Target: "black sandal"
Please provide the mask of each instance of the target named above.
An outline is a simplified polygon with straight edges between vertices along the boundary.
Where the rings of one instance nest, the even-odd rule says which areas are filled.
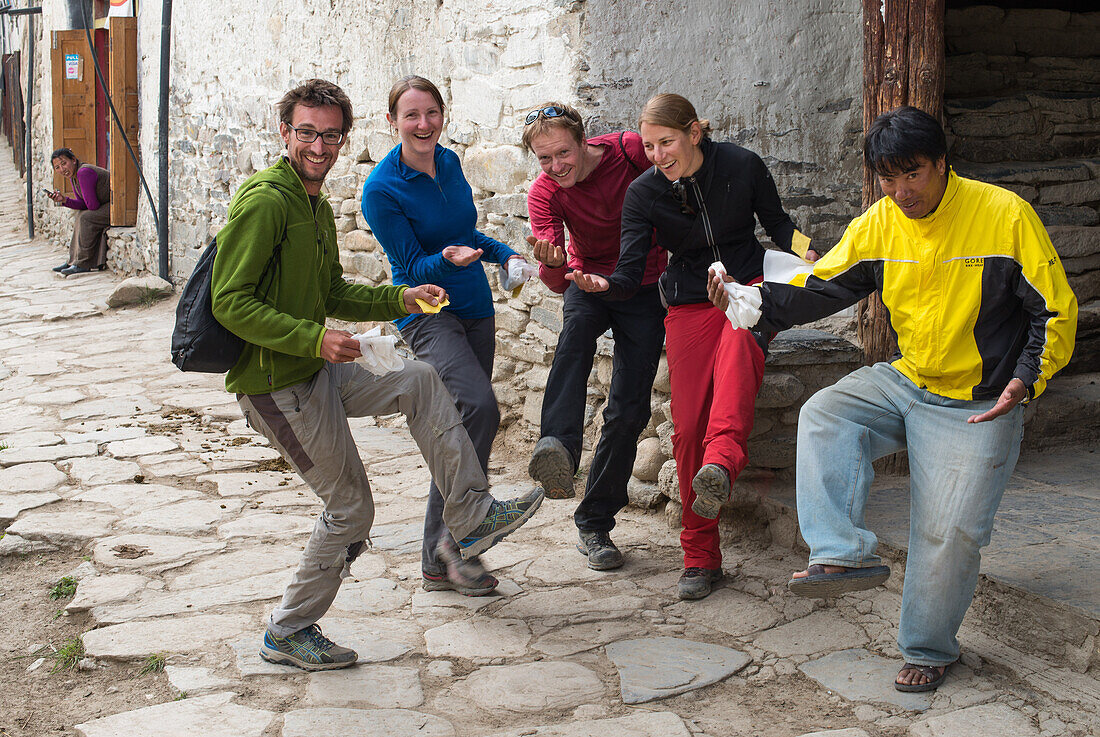
[[[919,665],[906,662],[899,671],[898,675],[907,670],[914,670],[930,680],[926,683],[914,684],[899,684],[895,678],[894,686],[896,690],[903,692],[925,692],[934,690],[941,686],[945,680],[950,663],[940,666]],[[937,669],[943,668],[942,673]]]

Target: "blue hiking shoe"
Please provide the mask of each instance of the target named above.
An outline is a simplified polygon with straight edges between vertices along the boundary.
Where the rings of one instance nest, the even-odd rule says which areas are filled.
[[[542,503],[544,496],[543,490],[537,487],[523,497],[502,501],[494,499],[483,522],[470,534],[457,542],[462,558],[469,559],[486,551],[506,536],[521,526],[529,519]]]
[[[316,671],[343,668],[355,664],[358,656],[354,650],[337,645],[323,636],[319,625],[315,624],[284,638],[275,637],[270,631],[266,631],[260,651],[261,658],[267,662],[294,666],[307,671]]]

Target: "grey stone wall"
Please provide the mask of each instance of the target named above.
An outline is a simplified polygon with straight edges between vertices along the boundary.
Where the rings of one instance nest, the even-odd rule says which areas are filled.
[[[1077,346],[1067,372],[1100,371],[1100,13],[1076,13],[1047,9],[1003,9],[987,5],[947,11],[945,22],[946,52],[945,116],[953,165],[960,174],[1004,186],[1030,202],[1046,225],[1080,304]]]
[[[384,120],[386,91],[396,77],[419,72],[439,84],[449,108],[442,143],[458,152],[477,201],[480,230],[527,253],[526,188],[539,169],[519,146],[523,112],[542,100],[561,99],[580,107],[593,134],[631,127],[646,99],[660,90],[685,94],[714,125],[716,140],[734,140],[763,155],[793,216],[807,235],[830,245],[859,207],[860,3],[799,0],[778,8],[737,3],[649,0],[628,8],[602,0],[551,3],[511,0],[488,5],[469,0],[440,3],[330,3],[319,0],[270,0],[243,6],[188,2],[174,6],[170,108],[170,234],[173,278],[179,283],[188,275],[209,238],[224,224],[231,195],[248,175],[273,163],[282,152],[273,104],[291,85],[315,75],[332,79],[348,90],[358,115],[347,145],[325,184],[336,214],[342,263],[349,279],[373,285],[390,281],[389,265],[360,212],[361,186],[373,168],[395,143]],[[561,322],[561,299],[537,282],[527,284],[517,298],[505,296],[488,268],[497,301],[498,347],[494,380],[503,416],[500,443],[523,454],[537,436],[543,391]],[[824,335],[777,340],[760,400],[750,456],[758,467],[788,470],[793,463],[793,431],[799,405],[815,390],[844,374],[859,360],[851,343]],[[150,186],[155,192],[160,7],[147,3],[139,8],[140,148]],[[654,417],[643,440],[632,493],[651,504],[676,493],[670,462],[667,371],[662,370],[653,397]],[[146,201],[141,198],[137,227],[111,229],[109,264],[122,274],[156,270],[156,234]],[[611,342],[604,338],[594,366],[588,404],[585,463],[599,434],[611,370]],[[52,211],[41,216],[41,227],[63,236],[69,220]],[[34,130],[40,141],[51,137],[48,105]],[[48,62],[39,96],[49,96]]]

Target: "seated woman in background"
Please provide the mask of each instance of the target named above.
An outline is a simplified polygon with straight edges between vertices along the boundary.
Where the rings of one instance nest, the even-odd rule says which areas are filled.
[[[395,129],[400,141],[374,169],[364,186],[361,205],[364,216],[390,261],[394,285],[432,283],[446,289],[450,302],[437,314],[410,315],[395,322],[417,358],[433,366],[452,395],[484,470],[501,419],[491,380],[495,351],[495,308],[482,261],[504,264],[522,257],[507,246],[475,230],[477,211],[457,154],[438,144],[444,125],[444,103],[438,88],[426,78],[413,75],[398,80],[389,92],[387,122]],[[423,586],[428,590],[452,589],[471,596],[489,595],[499,581],[487,573],[476,558],[463,561],[442,519],[443,499],[434,481],[430,485],[422,551]]]
[[[679,599],[703,599],[722,576],[718,523],[721,507],[730,499],[732,484],[747,464],[747,441],[753,426],[755,399],[762,382],[768,336],[733,328],[723,312],[710,303],[707,292],[708,266],[717,261],[743,285],[762,280],[764,249],[755,236],[757,218],[777,247],[792,253],[792,242],[807,243],[783,208],[773,178],[759,155],[734,144],[711,142],[709,121],[699,119],[691,103],[677,94],[658,94],[647,103],[638,121],[646,156],[656,166],[632,181],[623,204],[620,257],[611,275],[584,274],[576,270],[565,277],[585,291],[606,293],[606,299],[625,299],[636,293],[643,279],[650,250],[660,245],[672,254],[659,284],[668,309],[665,325],[674,430],[672,443],[682,504],[682,543],[685,569],[678,585]],[[806,250],[808,260],[817,259],[813,250]]]
[[[59,191],[47,192],[47,196],[52,200],[76,211],[74,230],[70,244],[68,261],[52,270],[67,276],[72,274],[87,273],[95,269],[104,270],[106,265],[107,239],[106,231],[110,226],[110,201],[109,172],[99,167],[80,162],[69,148],[59,148],[51,154],[51,164],[55,172],[69,180],[74,196],[67,198]]]

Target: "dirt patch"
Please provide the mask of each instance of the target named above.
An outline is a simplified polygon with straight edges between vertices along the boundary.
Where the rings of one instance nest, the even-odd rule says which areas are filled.
[[[49,590],[84,561],[79,554],[69,551],[39,555],[6,557],[0,568],[0,616],[5,634],[0,649],[0,683],[8,684],[0,701],[0,737],[21,737],[72,734],[71,726],[96,718],[171,700],[172,696],[164,672],[142,673],[142,662],[119,663],[102,660],[94,670],[57,669],[53,653],[84,633],[93,625],[87,614],[64,615],[64,607],[69,599],[50,600]],[[40,656],[46,661],[30,673],[26,671]]]

